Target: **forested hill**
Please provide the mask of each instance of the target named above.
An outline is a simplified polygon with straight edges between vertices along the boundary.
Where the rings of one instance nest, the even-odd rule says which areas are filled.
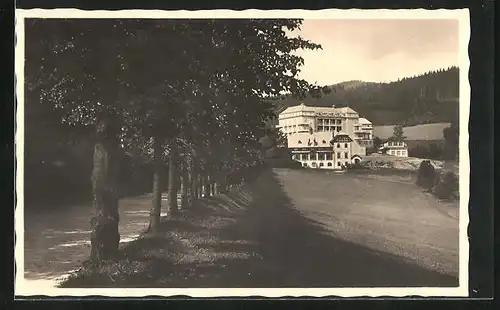
[[[358,81],[349,81],[329,86],[331,92],[318,99],[309,97],[302,101],[289,97],[274,101],[278,113],[287,107],[297,105],[301,102],[309,106],[329,106],[336,105],[337,107],[348,106],[357,111],[360,115],[369,119],[375,125],[389,125],[396,124],[413,125],[426,123],[449,122],[458,120],[459,70],[455,67],[433,71],[418,76],[403,78],[395,82],[385,83],[377,83]]]

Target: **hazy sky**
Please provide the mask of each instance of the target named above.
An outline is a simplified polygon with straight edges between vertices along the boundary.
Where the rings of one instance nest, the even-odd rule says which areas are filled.
[[[304,20],[299,34],[304,38],[322,45],[323,50],[311,51],[299,51],[298,54],[304,57],[305,63],[300,76],[312,83],[317,82],[323,85],[327,85],[349,80],[360,80],[377,82],[392,81],[435,69],[444,68],[458,64],[459,37],[458,20],[347,20]]]

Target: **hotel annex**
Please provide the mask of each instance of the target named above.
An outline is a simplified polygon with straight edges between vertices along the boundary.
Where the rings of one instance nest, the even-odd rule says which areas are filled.
[[[315,107],[307,106],[302,103],[297,106],[289,107],[280,113],[277,127],[287,136],[287,146],[292,155],[292,159],[301,163],[303,167],[326,169],[341,169],[347,165],[361,160],[366,154],[366,147],[373,146],[373,130],[372,123],[365,118],[361,118],[357,112],[348,107]]]

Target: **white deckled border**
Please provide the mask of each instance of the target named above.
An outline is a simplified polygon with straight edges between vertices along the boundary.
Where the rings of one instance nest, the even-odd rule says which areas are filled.
[[[21,10],[17,9],[16,14],[16,31],[15,64],[17,105],[16,121],[17,125],[15,138],[17,167],[16,182],[17,206],[15,212],[15,224],[16,236],[15,255],[17,272],[15,276],[15,296],[43,295],[48,296],[100,296],[123,297],[166,296],[182,295],[196,297],[222,297],[226,296],[247,297],[251,296],[268,297],[320,297],[329,296],[352,297],[371,297],[390,296],[394,297],[417,296],[428,297],[433,296],[468,297],[468,274],[469,246],[467,232],[469,221],[468,209],[469,193],[469,170],[468,127],[470,108],[470,87],[468,79],[469,66],[468,47],[470,36],[469,9],[451,10],[426,10],[422,9],[400,10],[361,10],[357,9],[345,10],[332,9],[312,11],[304,10],[254,10],[234,11],[230,10],[168,11],[157,10],[87,11],[76,9],[55,9],[47,10],[39,9]],[[459,223],[460,227],[459,256],[459,287],[451,288],[320,288],[189,288],[185,289],[165,288],[144,289],[134,288],[54,288],[51,281],[29,281],[24,279],[24,201],[23,197],[24,189],[24,107],[24,18],[114,18],[155,19],[257,18],[345,19],[457,19],[459,23],[460,114],[460,148],[459,153],[460,169],[460,214]]]

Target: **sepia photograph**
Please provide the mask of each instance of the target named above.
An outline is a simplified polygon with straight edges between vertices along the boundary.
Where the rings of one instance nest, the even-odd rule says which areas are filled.
[[[468,296],[468,199],[469,178],[468,119],[470,94],[468,76],[469,10],[417,10],[149,11],[145,10],[93,11],[58,9],[54,10],[16,10],[16,94],[18,98],[16,136],[17,161],[15,227],[15,295],[80,296],[257,296],[272,297],[295,296]]]

